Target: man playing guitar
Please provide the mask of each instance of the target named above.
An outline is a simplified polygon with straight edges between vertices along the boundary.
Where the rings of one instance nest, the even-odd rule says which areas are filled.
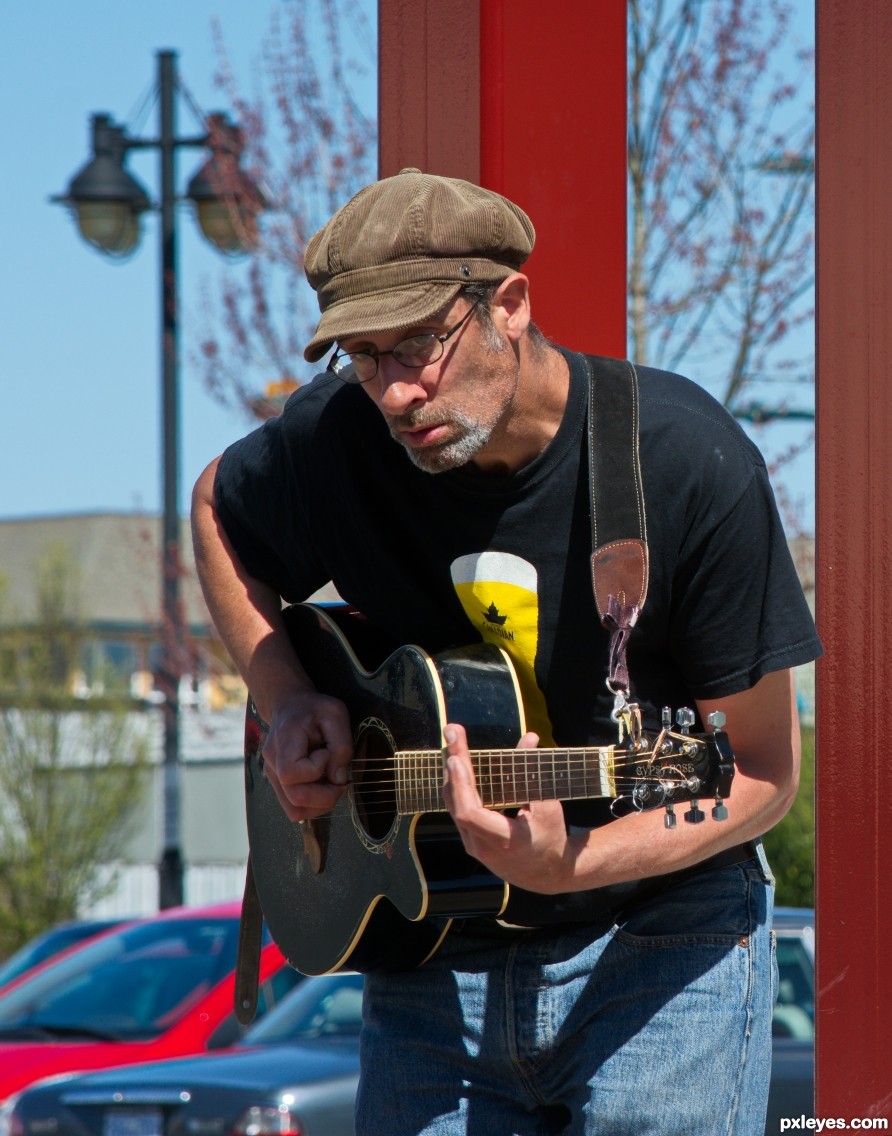
[[[425,964],[409,969],[372,968],[366,983],[357,1130],[363,1136],[644,1133],[761,1135],[770,1069],[773,991],[772,882],[758,838],[786,813],[798,789],[799,733],[792,669],[821,653],[758,453],[730,416],[698,387],[677,375],[640,367],[639,455],[647,518],[648,598],[628,635],[629,697],[651,737],[659,731],[663,706],[688,707],[695,732],[723,713],[737,768],[725,821],[667,825],[665,809],[615,809],[609,800],[532,799],[503,810],[485,801],[467,737],[475,722],[442,721],[442,799],[467,855],[509,887],[498,914],[456,919]],[[333,351],[327,371],[292,395],[282,413],[228,449],[195,485],[193,516],[196,561],[211,614],[266,726],[261,770],[306,849],[354,791],[355,721],[337,692],[317,688],[310,652],[289,631],[281,602],[298,603],[331,580],[344,600],[394,640],[434,654],[481,641],[509,655],[522,706],[519,747],[603,746],[616,740],[619,696],[610,671],[611,639],[592,598],[586,357],[548,341],[531,320],[530,282],[520,269],[534,246],[533,224],[517,205],[470,183],[409,170],[366,187],[311,240],[304,262],[322,317],[304,355],[312,362]],[[313,870],[324,876],[324,846]]]

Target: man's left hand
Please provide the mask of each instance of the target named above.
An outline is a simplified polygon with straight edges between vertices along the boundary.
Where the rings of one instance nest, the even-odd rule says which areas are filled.
[[[562,806],[558,800],[533,802],[522,805],[514,818],[484,806],[477,787],[464,727],[450,723],[444,730],[448,753],[443,786],[443,798],[461,836],[466,851],[501,879],[530,891],[551,895],[572,888],[574,854],[566,829]],[[520,739],[517,749],[534,749],[538,744],[538,736],[529,732]]]

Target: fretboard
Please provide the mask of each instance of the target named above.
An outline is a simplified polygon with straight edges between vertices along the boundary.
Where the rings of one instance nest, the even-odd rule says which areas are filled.
[[[494,808],[515,807],[534,801],[587,799],[616,796],[615,771],[615,746],[592,748],[550,749],[507,749],[477,750],[470,752],[479,792],[484,806]],[[446,811],[441,792],[444,759],[442,751],[400,751],[394,754],[398,811],[405,815],[426,812]]]

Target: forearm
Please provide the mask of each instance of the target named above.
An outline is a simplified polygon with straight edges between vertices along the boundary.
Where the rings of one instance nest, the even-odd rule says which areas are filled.
[[[677,827],[665,828],[663,809],[623,817],[584,836],[571,837],[568,846],[566,890],[580,890],[636,880],[676,871],[693,865],[719,852],[759,836],[776,822],[778,794],[768,786],[748,780],[738,773],[730,797],[727,801],[728,820],[714,821],[710,814],[711,802],[705,799],[699,803],[707,818],[698,824],[688,824],[683,820],[687,806],[676,807]]]
[[[550,894],[583,890],[641,879],[682,869],[764,833],[784,815],[794,798],[798,783],[800,745],[792,679],[788,671],[766,676],[753,690],[715,702],[698,704],[703,719],[713,708],[727,713],[729,736],[737,761],[726,821],[712,821],[708,799],[701,802],[707,817],[702,823],[688,824],[683,820],[684,806],[678,806],[679,819],[676,828],[666,829],[663,810],[628,815],[587,833],[567,835],[560,804],[555,801],[533,802],[511,817],[482,806],[462,730],[446,727],[450,748],[443,794],[468,851],[502,879],[531,891]]]
[[[637,879],[685,868],[723,850],[762,835],[786,814],[798,790],[801,744],[792,673],[780,672],[766,676],[754,689],[724,700],[699,704],[699,711],[704,722],[711,711],[721,709],[727,716],[728,735],[736,760],[736,772],[727,806],[728,820],[712,821],[709,800],[700,802],[707,819],[692,825],[684,821],[685,805],[677,807],[678,823],[676,828],[666,829],[662,810],[625,817],[571,844],[571,872],[575,886],[598,886]],[[597,878],[598,884],[586,883]]]
[[[281,612],[281,599],[274,589],[249,574],[237,556],[214,510],[213,487],[216,465],[214,461],[201,476],[193,492],[192,515],[193,546],[197,572],[211,617],[225,647],[252,694],[262,716],[269,722],[275,707],[292,693],[314,688],[290,645]]]
[[[194,553],[199,577],[212,619],[234,662],[246,682],[260,714],[269,727],[264,744],[264,770],[286,814],[294,821],[316,818],[332,809],[345,791],[352,752],[350,724],[342,702],[317,692],[295,653],[282,616],[281,599],[274,589],[246,572],[214,510],[215,462],[205,470],[194,487],[192,516]]]

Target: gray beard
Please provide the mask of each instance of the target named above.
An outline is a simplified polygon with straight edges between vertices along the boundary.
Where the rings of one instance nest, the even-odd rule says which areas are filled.
[[[473,460],[488,442],[493,430],[493,426],[454,413],[451,420],[464,427],[460,437],[453,441],[440,446],[418,449],[402,444],[413,464],[424,472],[435,474],[457,468]]]

